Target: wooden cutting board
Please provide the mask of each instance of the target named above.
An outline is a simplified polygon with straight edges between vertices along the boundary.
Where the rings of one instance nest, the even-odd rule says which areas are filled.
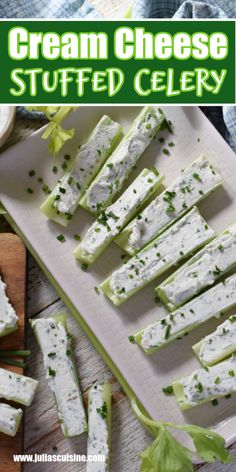
[[[0,233],[0,273],[3,280],[7,285],[7,295],[19,318],[19,329],[6,337],[0,338],[0,349],[24,349],[25,345],[25,299],[26,277],[26,251],[23,243],[18,236],[10,233]],[[13,454],[21,454],[23,447],[23,428],[22,424],[15,438],[0,433],[0,472],[19,472],[21,469],[21,464],[13,462]],[[0,367],[6,368],[19,373],[23,373],[22,368],[7,366],[0,363]]]

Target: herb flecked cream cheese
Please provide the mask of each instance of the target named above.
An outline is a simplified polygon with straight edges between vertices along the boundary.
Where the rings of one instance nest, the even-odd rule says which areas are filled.
[[[42,212],[50,219],[55,221],[63,226],[67,226],[76,210],[82,196],[102,166],[117,144],[121,135],[121,126],[105,115],[101,119],[92,132],[86,143],[79,147],[78,152],[71,170],[65,174],[56,186],[50,195],[41,207]]]
[[[216,330],[212,333],[204,338],[198,343],[193,346],[193,349],[200,361],[204,366],[209,366],[213,365],[229,356],[235,352],[236,352],[236,316],[232,315],[225,322],[218,326]]]
[[[231,270],[236,265],[236,224],[235,223],[207,245],[160,285],[156,290],[159,297],[168,308],[172,310],[177,308],[196,295],[202,290],[207,287],[214,284],[217,279]]]
[[[79,387],[77,375],[75,366],[73,362],[70,338],[66,330],[66,313],[58,314],[54,317],[31,320],[31,325],[34,331],[42,352],[46,374],[49,386],[54,395],[61,423],[63,434],[67,437],[71,437],[82,433],[87,430],[87,422],[81,393]]]
[[[195,206],[192,210],[156,239],[140,252],[112,274],[101,286],[104,292],[112,301],[115,305],[119,305],[139,290],[171,267],[179,262],[211,239],[214,235],[214,231],[206,223]]]
[[[28,406],[32,403],[36,390],[38,386],[38,381],[35,380],[29,377],[24,376],[11,371],[6,370],[0,367],[0,398],[2,398],[10,401],[14,401],[23,405]]]
[[[4,403],[0,403],[0,432],[1,432],[10,436],[14,437],[16,434],[20,424],[23,413],[22,409],[18,409],[14,408],[11,406]]]
[[[221,176],[216,171],[206,157],[202,155],[187,167],[181,174],[174,183],[167,188],[163,193],[159,195],[134,219],[130,222],[120,234],[116,237],[115,242],[130,255],[133,255],[171,225],[188,210],[198,203],[223,183]]]
[[[154,352],[163,347],[175,339],[184,335],[212,317],[218,317],[236,304],[236,273],[224,281],[219,283],[175,311],[171,313],[164,318],[151,324],[131,337],[132,341],[137,343],[147,354]]]
[[[14,309],[10,303],[8,298],[6,294],[6,285],[2,280],[0,276],[0,337],[2,337],[16,330],[17,330],[18,326],[17,321],[18,323],[18,317]]]
[[[87,462],[87,472],[108,472],[109,468],[110,435],[111,431],[111,388],[109,384],[105,384],[103,385],[95,385],[89,390],[88,411],[88,444],[87,455],[96,456],[103,456],[103,460]]]
[[[162,180],[156,169],[144,169],[134,181],[126,190],[116,202],[109,206],[106,210],[102,211],[97,219],[89,229],[84,239],[76,249],[74,252],[75,258],[87,263],[92,263],[105,249],[113,239],[150,197],[160,184]]]
[[[190,375],[185,377],[180,380],[173,383],[173,389],[177,400],[181,409],[185,410],[198,405],[221,397],[228,396],[236,391],[236,357],[232,356],[231,358],[214,366],[207,369],[202,368],[195,371]]]
[[[156,134],[159,129],[167,123],[164,115],[160,109],[149,106],[144,108],[135,120],[131,128],[119,144],[90,186],[81,200],[80,204],[86,209],[92,212],[98,212],[108,206],[122,187],[125,181],[141,156]]]

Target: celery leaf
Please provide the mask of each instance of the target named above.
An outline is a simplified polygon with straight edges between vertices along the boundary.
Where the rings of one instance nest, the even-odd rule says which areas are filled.
[[[223,437],[216,433],[210,430],[193,425],[188,425],[183,428],[191,437],[193,439],[194,445],[199,456],[207,462],[211,463],[217,460],[221,461],[223,463],[230,463],[234,460],[227,450],[225,446],[225,441]]]
[[[191,459],[191,455],[190,451],[181,445],[169,432],[165,427],[161,426],[157,437],[151,445],[144,451],[140,455],[142,461],[141,463],[140,472],[193,472],[193,467]]]

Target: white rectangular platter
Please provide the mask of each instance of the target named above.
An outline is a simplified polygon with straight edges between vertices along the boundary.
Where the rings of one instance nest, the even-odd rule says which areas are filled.
[[[84,235],[93,218],[80,209],[66,230],[55,223],[48,222],[39,209],[45,197],[36,178],[41,176],[50,187],[60,177],[53,174],[52,167],[58,162],[53,162],[47,151],[47,143],[41,139],[41,132],[37,133],[6,151],[0,155],[0,200],[9,213],[19,231],[24,235],[37,259],[45,266],[52,277],[79,313],[119,371],[151,417],[181,423],[193,423],[216,428],[226,439],[229,445],[236,437],[235,396],[227,400],[223,398],[215,408],[210,404],[198,407],[186,412],[181,412],[174,398],[165,396],[162,392],[162,387],[167,386],[180,377],[189,373],[199,365],[190,347],[216,326],[217,321],[208,322],[183,339],[175,342],[152,356],[146,356],[137,346],[130,344],[127,337],[148,323],[163,316],[165,309],[154,302],[154,291],[157,281],[142,290],[119,308],[115,308],[102,294],[98,295],[94,289],[105,279],[114,268],[121,264],[121,250],[113,243],[88,271],[83,272],[71,253],[78,243],[74,239],[74,233]],[[168,185],[178,176],[179,172],[202,153],[206,154],[220,172],[225,182],[223,188],[219,189],[198,206],[203,215],[216,231],[220,231],[236,220],[236,156],[227,144],[197,107],[163,107],[166,116],[173,123],[174,135],[169,135],[165,132],[158,135],[166,136],[166,145],[160,144],[158,138],[154,140],[142,157],[130,180],[145,166],[155,164],[160,172],[165,175],[164,185]],[[67,144],[63,150],[61,158],[67,153],[74,154],[77,145],[85,141],[90,131],[104,113],[117,120],[127,129],[140,110],[140,107],[115,107],[80,107],[67,119],[66,128],[75,127],[76,133],[74,140]],[[166,156],[162,151],[171,140],[175,143],[170,156]],[[66,236],[66,243],[60,243],[56,238],[61,232]],[[28,172],[33,168],[37,176],[29,177]],[[29,186],[35,190],[33,194],[26,193]]]

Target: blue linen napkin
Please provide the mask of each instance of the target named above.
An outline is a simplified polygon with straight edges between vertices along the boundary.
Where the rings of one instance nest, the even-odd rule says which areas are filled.
[[[102,16],[86,0],[0,0],[0,18],[72,18],[97,18]]]
[[[236,0],[206,0],[202,1],[190,0],[135,0],[133,10],[133,18],[191,18],[198,19],[203,18],[207,19],[222,18],[236,18]],[[210,106],[208,107],[202,107],[202,109],[206,115],[234,150],[236,151],[236,106],[230,106],[218,107]]]

